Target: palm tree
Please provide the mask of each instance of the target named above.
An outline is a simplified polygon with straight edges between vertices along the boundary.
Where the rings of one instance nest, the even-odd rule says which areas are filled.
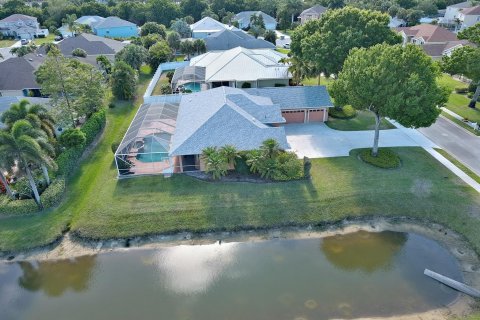
[[[193,47],[196,53],[196,55],[198,55],[206,52],[206,45],[204,40],[202,39],[195,39],[193,43]]]
[[[72,38],[78,29],[78,25],[76,22],[77,18],[76,14],[67,14],[65,18],[62,19],[62,23],[68,26],[68,28],[71,32],[71,33]]]
[[[42,129],[46,134],[50,138],[54,138],[54,122],[53,118],[49,113],[47,109],[41,105],[37,104],[31,105],[29,101],[23,98],[19,103],[13,103],[8,110],[1,115],[0,120],[2,122],[10,129],[16,121],[24,119],[28,121],[33,127]]]
[[[271,159],[275,158],[280,152],[280,147],[278,143],[275,139],[270,138],[270,139],[265,140],[260,148],[261,153],[264,158]]]
[[[258,150],[253,150],[249,152],[248,152],[246,156],[247,158],[246,162],[249,167],[250,167],[250,171],[253,173],[258,173],[259,171],[261,160],[262,156],[260,151]]]
[[[235,167],[236,163],[236,159],[240,157],[239,156],[237,149],[232,145],[227,145],[220,148],[220,153],[226,158],[228,163],[234,167]]]
[[[9,154],[17,161],[19,166],[26,174],[36,202],[40,209],[43,208],[35,181],[31,171],[30,164],[36,164],[42,166],[48,166],[53,167],[54,163],[42,147],[45,147],[44,132],[35,128],[26,120],[19,120],[14,123],[9,131],[0,131],[0,154]],[[48,179],[48,170],[45,177]]]
[[[226,159],[220,152],[216,152],[212,154],[206,159],[206,171],[211,174],[213,179],[219,179],[223,176],[226,175],[228,168],[228,164]]]

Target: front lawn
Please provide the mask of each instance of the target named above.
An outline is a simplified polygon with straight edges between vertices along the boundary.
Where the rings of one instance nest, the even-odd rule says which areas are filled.
[[[373,113],[368,111],[358,111],[356,116],[351,119],[339,119],[330,117],[326,123],[327,126],[333,129],[343,131],[355,131],[370,130],[374,130],[375,126],[375,119]],[[384,130],[387,129],[393,129],[396,127],[388,121],[382,118],[381,122],[380,129]]]
[[[447,74],[443,73],[437,80],[437,83],[442,86],[445,87],[449,88],[452,92],[457,88],[465,88],[469,85],[465,83],[455,79],[451,76]]]
[[[318,77],[314,77],[312,78],[308,78],[303,80],[302,83],[303,85],[308,86],[317,86],[318,84]],[[327,78],[323,76],[321,76],[320,83],[320,85],[327,85],[334,81],[334,79],[332,78]]]
[[[56,34],[49,34],[49,35],[43,38],[36,38],[32,41],[38,46],[39,46],[46,43],[50,43],[54,41],[55,35]]]
[[[0,48],[10,47],[11,46],[19,40],[11,39],[3,39],[1,40],[0,41]]]
[[[459,115],[473,122],[480,123],[480,114],[479,103],[477,103],[477,108],[473,109],[468,107],[470,100],[466,95],[456,94],[458,93],[452,93],[450,96],[448,101],[445,107]]]

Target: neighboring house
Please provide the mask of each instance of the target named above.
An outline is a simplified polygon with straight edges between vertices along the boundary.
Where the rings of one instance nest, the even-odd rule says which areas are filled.
[[[480,23],[480,5],[474,7],[468,8],[461,10],[459,14],[458,13],[458,18],[460,25],[459,30],[463,30],[464,29],[472,26],[478,23]]]
[[[291,75],[288,71],[288,66],[279,61],[287,56],[273,49],[247,49],[238,47],[225,51],[212,51],[193,58],[190,62],[190,66],[201,67],[205,67],[205,77],[202,82],[210,89],[222,86],[239,87],[237,88],[288,86]]]
[[[97,23],[92,23],[92,30],[96,35],[104,37],[117,38],[123,38],[138,37],[138,26],[131,22],[112,16],[113,17],[108,17]]]
[[[464,2],[458,3],[453,5],[447,6],[444,17],[440,20],[441,23],[446,24],[454,24],[459,15],[460,12],[464,9],[469,8],[473,6],[470,1],[466,1]]]
[[[238,31],[222,30],[204,39],[206,45],[207,51],[229,50],[238,47],[242,47],[248,49],[275,49],[275,45],[270,42],[260,39],[254,37],[240,30]]]
[[[16,39],[33,39],[37,37],[44,37],[49,34],[47,29],[41,29],[39,24],[37,18],[21,14],[14,14],[0,20],[0,33],[5,37],[12,37]]]
[[[11,105],[15,103],[19,103],[20,101],[25,99],[29,101],[31,105],[35,104],[39,104],[47,108],[47,109],[50,108],[50,99],[48,98],[31,97],[19,96],[0,96],[0,116],[1,118],[1,114],[9,109]],[[3,123],[0,122],[0,129],[4,127]]]
[[[422,46],[428,55],[435,59],[438,59],[445,55],[450,55],[453,50],[469,44],[468,41],[461,41],[457,38],[456,34],[444,28],[437,25],[425,24],[421,24],[416,26],[395,28],[402,36],[404,44],[411,43]]]
[[[238,26],[242,29],[246,29],[250,27],[250,25],[251,19],[253,15],[262,16],[265,25],[265,29],[268,30],[275,30],[277,26],[277,22],[274,18],[267,14],[261,11],[244,11],[239,13],[234,16],[233,20],[238,22]]]
[[[0,96],[11,96],[15,97],[20,96],[33,96],[40,97],[40,85],[36,82],[34,72],[39,68],[39,62],[33,59],[31,54],[21,57],[14,57],[0,62]]]
[[[83,16],[74,21],[76,24],[89,26],[92,30],[93,32],[93,25],[97,24],[105,20],[105,18],[98,16]],[[69,37],[73,36],[73,31],[66,25],[64,25],[56,30],[64,37]]]
[[[389,22],[388,27],[392,28],[405,27],[407,24],[405,20],[395,17],[390,17],[390,21]]]
[[[305,10],[299,15],[298,19],[299,19],[301,24],[305,24],[307,21],[312,20],[319,19],[322,14],[327,10],[327,8],[320,5],[316,5],[312,7]]]
[[[199,39],[204,39],[214,34],[224,30],[233,30],[238,31],[238,29],[233,26],[229,26],[209,17],[206,17],[193,24],[189,26],[192,31],[192,38]]]

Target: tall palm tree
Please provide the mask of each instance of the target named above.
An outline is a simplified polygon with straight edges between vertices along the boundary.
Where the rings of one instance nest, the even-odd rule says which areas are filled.
[[[24,119],[28,121],[33,127],[42,129],[46,134],[50,138],[54,138],[54,120],[46,108],[41,105],[37,104],[31,105],[29,101],[24,99],[17,103],[13,103],[8,110],[1,115],[0,120],[2,122],[10,129],[16,121]]]
[[[54,163],[52,160],[41,146],[44,142],[43,138],[45,134],[40,130],[35,128],[26,120],[19,120],[14,123],[9,131],[0,131],[0,154],[10,154],[17,162],[19,166],[26,174],[36,202],[40,209],[43,208],[40,197],[30,166],[32,164],[43,165],[53,167]]]
[[[71,35],[73,37],[78,29],[78,25],[76,22],[77,18],[76,14],[67,14],[65,18],[62,19],[62,23],[63,23],[68,26],[69,31],[70,29]]]

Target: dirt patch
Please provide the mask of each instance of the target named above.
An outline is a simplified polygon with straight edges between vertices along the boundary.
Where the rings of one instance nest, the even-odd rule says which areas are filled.
[[[81,241],[72,238],[71,234],[67,233],[62,239],[53,245],[24,252],[12,253],[0,256],[4,261],[65,259],[85,255],[92,255],[106,252],[132,250],[161,248],[180,245],[198,245],[214,243],[218,241],[225,242],[252,242],[276,239],[297,239],[320,238],[340,234],[345,234],[363,230],[372,232],[391,231],[416,233],[437,241],[451,252],[457,259],[464,278],[464,282],[473,287],[480,288],[480,261],[478,257],[461,235],[455,233],[437,224],[427,224],[407,219],[391,219],[378,218],[369,220],[359,221],[345,220],[339,223],[321,228],[315,228],[310,226],[301,228],[295,227],[261,230],[250,230],[238,232],[224,232],[199,234],[183,233],[172,235],[161,235],[102,241]],[[398,320],[417,319],[429,320],[446,319],[453,317],[463,317],[471,313],[479,306],[479,302],[461,293],[455,301],[446,307],[428,311],[429,312],[374,319],[394,319]],[[370,318],[361,318],[365,320],[370,320]]]

